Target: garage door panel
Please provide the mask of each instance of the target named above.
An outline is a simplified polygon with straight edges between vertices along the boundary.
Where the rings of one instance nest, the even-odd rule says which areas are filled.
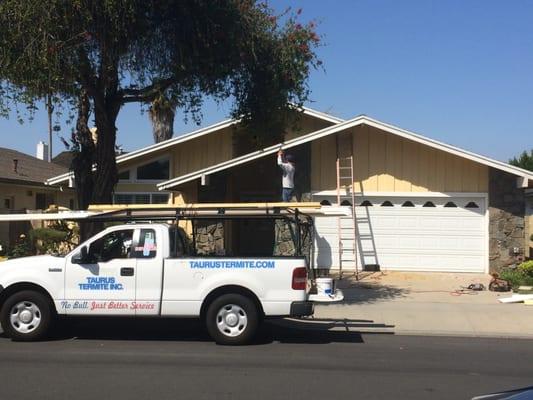
[[[364,207],[356,207],[358,229],[359,233],[358,244],[360,255],[366,264],[376,264],[376,259],[383,269],[479,272],[484,272],[487,256],[485,208],[484,198],[430,198],[392,199],[368,197],[374,206]],[[326,247],[316,247],[318,266],[322,266],[320,260],[328,260],[324,267],[338,267],[338,225],[337,218],[316,218],[315,228],[318,234],[330,244]],[[352,219],[342,217],[341,224],[343,238],[353,232]],[[354,240],[344,242],[344,249],[348,254],[354,247]],[[333,204],[337,200],[332,196],[315,199],[319,201],[326,199]],[[379,206],[386,200],[390,200],[394,207]],[[405,201],[411,201],[416,207],[402,207]],[[464,208],[471,202],[477,204],[479,208]],[[443,207],[447,202],[453,202],[458,207]],[[421,207],[429,201],[436,207]]]

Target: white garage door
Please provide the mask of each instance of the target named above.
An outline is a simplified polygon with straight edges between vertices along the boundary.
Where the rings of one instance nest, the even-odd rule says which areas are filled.
[[[349,216],[341,220],[341,234],[343,246],[342,266],[345,270],[354,268],[353,247],[357,243],[359,265],[379,264],[382,270],[438,271],[463,272],[484,272],[488,257],[488,244],[485,212],[486,206],[484,197],[435,197],[402,198],[394,197],[366,197],[358,202],[356,209],[359,238],[354,240],[353,224]],[[336,217],[320,217],[315,219],[315,265],[319,268],[339,268],[339,257],[338,221]],[[336,196],[315,196],[314,201],[328,201],[332,204],[336,203]]]

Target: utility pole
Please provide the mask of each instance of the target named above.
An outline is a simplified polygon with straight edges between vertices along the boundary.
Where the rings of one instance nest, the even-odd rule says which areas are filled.
[[[47,101],[48,123],[48,139],[49,143],[48,148],[48,162],[52,162],[52,119],[53,109],[51,97],[51,96],[50,92],[47,96]]]

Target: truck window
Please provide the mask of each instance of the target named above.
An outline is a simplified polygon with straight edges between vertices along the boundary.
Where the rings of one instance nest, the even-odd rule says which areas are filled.
[[[128,230],[123,230],[111,232],[90,244],[89,254],[94,261],[95,262],[106,262],[115,259],[122,259],[130,257],[133,235],[133,229],[126,229]]]
[[[136,243],[133,255],[134,258],[152,258],[156,257],[157,253],[157,247],[155,230],[151,229],[141,229],[138,243]]]
[[[176,257],[181,257],[187,254],[187,248],[184,239],[185,234],[182,228],[171,227],[169,230],[170,255],[171,258]]]

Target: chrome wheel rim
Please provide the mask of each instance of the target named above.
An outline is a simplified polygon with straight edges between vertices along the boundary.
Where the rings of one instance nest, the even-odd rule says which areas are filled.
[[[241,335],[245,330],[247,326],[248,321],[246,312],[243,308],[237,305],[233,304],[229,304],[220,308],[217,314],[216,318],[216,322],[218,330],[224,335],[230,337],[235,337]]]
[[[12,306],[10,314],[10,321],[11,325],[16,331],[20,333],[27,334],[32,332],[36,330],[40,324],[42,316],[41,311],[38,306],[34,303],[30,301],[22,301]]]

